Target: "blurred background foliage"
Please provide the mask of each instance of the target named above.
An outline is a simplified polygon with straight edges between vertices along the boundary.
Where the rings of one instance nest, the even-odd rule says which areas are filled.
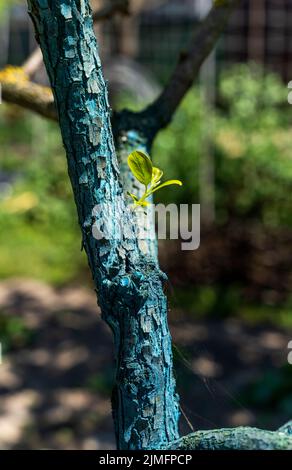
[[[177,191],[166,188],[163,194],[164,202],[171,201],[178,203],[199,201],[199,171],[201,150],[203,145],[204,127],[212,125],[214,131],[212,145],[215,156],[215,187],[216,225],[228,222],[231,217],[242,217],[256,220],[265,226],[291,226],[292,218],[287,192],[292,188],[292,162],[290,146],[291,114],[286,104],[287,91],[278,77],[272,74],[265,74],[256,66],[240,65],[222,74],[219,80],[218,106],[213,115],[207,112],[202,94],[198,87],[189,93],[182,104],[171,126],[160,134],[155,144],[153,156],[161,166],[171,172],[170,176],[178,175],[184,182],[184,187]]]
[[[177,242],[167,241],[160,244],[161,266],[169,274],[170,321],[175,344],[174,349],[178,386],[183,406],[195,427],[255,424],[269,428],[279,424],[291,415],[291,366],[287,364],[287,342],[292,326],[292,269],[291,264],[292,224],[291,197],[292,181],[291,108],[287,103],[288,90],[284,83],[291,74],[287,50],[268,52],[265,57],[280,63],[285,60],[286,74],[269,73],[267,64],[262,68],[252,63],[227,67],[230,49],[247,34],[242,29],[244,14],[238,12],[239,21],[218,47],[224,60],[216,60],[215,102],[210,104],[206,98],[207,81],[202,77],[184,99],[170,126],[159,134],[152,151],[153,162],[165,171],[167,178],[180,178],[184,183],[181,188],[167,188],[155,195],[157,203],[201,203],[202,215],[208,190],[212,192],[215,216],[207,224],[202,220],[201,247],[196,252],[182,252]],[[113,379],[111,342],[98,322],[94,294],[88,290],[92,303],[87,299],[82,287],[92,287],[85,254],[81,250],[81,240],[65,157],[58,126],[21,109],[2,103],[0,108],[0,281],[3,306],[0,311],[0,337],[7,360],[14,355],[19,370],[28,388],[34,388],[38,378],[42,398],[61,387],[82,388],[85,394],[94,394],[93,405],[101,404],[99,411],[88,405],[88,416],[83,410],[85,436],[96,431],[96,423],[87,424],[102,414],[109,397]],[[157,94],[181,48],[180,37],[185,43],[189,11],[188,2],[173,1],[143,13],[141,17],[125,18],[124,32],[132,34],[139,22],[141,29],[137,38],[130,41],[141,55],[129,54],[126,61],[120,61],[123,41],[112,40],[118,35],[123,36],[115,20],[97,32],[101,36],[103,60],[115,110],[127,107],[139,109]],[[18,40],[7,48],[7,60],[18,65],[24,60],[22,46],[30,43],[26,13],[22,8],[22,22],[16,22],[9,36]],[[39,441],[25,432],[25,445],[29,447],[65,447],[62,442],[49,441],[41,421],[35,425],[43,440]],[[58,351],[72,357],[72,376],[62,366],[49,387],[46,380],[55,376],[58,360],[51,359]],[[66,435],[76,426],[77,441],[70,446],[77,447],[82,420],[75,423],[76,409],[72,415],[75,424],[51,425]],[[45,347],[48,352],[48,370],[44,366],[42,353],[39,360],[44,373],[36,371],[34,361]],[[207,162],[211,163],[211,187],[205,187],[203,175]],[[5,7],[26,2],[0,0],[0,17],[5,18]],[[21,361],[30,350],[33,368],[24,369]],[[265,31],[274,33],[274,15],[266,15],[267,25]],[[88,354],[80,364],[80,351],[73,349],[76,345],[88,348]],[[109,406],[107,420],[101,422],[100,434],[104,435],[104,423],[111,422]],[[184,15],[178,22],[175,15],[183,5]],[[257,423],[245,407],[256,411]],[[273,48],[282,43],[271,36]],[[112,71],[109,66],[112,59],[118,59]],[[125,71],[122,83],[116,82],[121,76],[121,68]],[[221,389],[228,382],[232,391]],[[62,411],[71,400],[62,401]],[[233,389],[239,394],[240,400],[233,396]],[[251,8],[256,2],[245,2]],[[15,15],[21,17],[18,5]],[[168,10],[170,3],[177,7]],[[28,282],[26,289],[20,282]]]
[[[57,284],[61,284],[76,279],[84,260],[78,250],[80,237],[77,224],[72,192],[69,185],[64,154],[59,133],[57,126],[25,112],[12,107],[3,106],[1,108],[1,129],[0,133],[1,157],[1,199],[0,220],[1,230],[0,235],[1,251],[0,274],[1,278],[16,276],[32,277],[48,281]]]
[[[219,79],[218,88],[218,105],[212,113],[207,112],[203,94],[199,86],[194,87],[184,100],[169,128],[161,132],[154,145],[152,157],[155,163],[166,171],[168,178],[180,178],[184,184],[182,188],[165,188],[159,195],[159,202],[170,203],[198,203],[200,199],[200,185],[199,180],[201,151],[203,144],[204,128],[212,125],[211,145],[215,163],[215,222],[212,230],[230,225],[233,221],[246,225],[255,223],[263,231],[270,229],[292,229],[292,217],[289,193],[292,187],[292,164],[290,138],[291,126],[290,108],[285,104],[287,91],[277,75],[263,73],[261,69],[255,66],[240,65],[223,73]],[[85,255],[75,248],[80,246],[80,237],[71,189],[68,180],[66,162],[57,126],[31,114],[10,106],[2,105],[0,111],[1,176],[0,187],[1,200],[0,211],[1,230],[0,235],[0,275],[2,279],[12,276],[34,277],[59,285],[74,281],[81,282],[87,270]],[[227,313],[241,301],[235,287],[225,293],[230,300],[224,303],[217,287],[202,287],[202,291],[195,298],[197,305],[203,305],[201,311],[205,314],[214,310],[218,311],[217,302],[221,305],[220,311]],[[125,96],[120,100],[125,104]],[[195,295],[195,288],[190,294]]]
[[[265,72],[255,64],[247,65],[242,64],[225,71],[218,80],[217,106],[211,112],[206,106],[203,93],[199,87],[191,91],[182,104],[171,126],[160,134],[154,146],[153,157],[158,165],[167,169],[168,177],[178,177],[185,183],[178,191],[167,188],[159,195],[160,201],[167,203],[197,203],[200,199],[200,166],[205,144],[206,128],[211,127],[208,137],[211,141],[207,150],[212,152],[214,163],[215,220],[211,227],[202,227],[201,246],[196,255],[187,254],[181,264],[185,266],[179,274],[179,286],[174,288],[173,303],[185,309],[196,317],[212,316],[219,317],[237,316],[253,324],[264,322],[288,327],[292,325],[291,306],[291,271],[289,265],[289,247],[285,264],[280,250],[286,250],[292,227],[291,201],[289,196],[292,186],[292,161],[290,145],[291,123],[291,114],[287,103],[287,90],[277,75]],[[202,284],[203,269],[216,264],[216,258],[212,259],[193,275],[188,273],[188,264],[191,272],[200,261],[197,257],[205,245],[207,249],[216,238],[222,242],[214,249],[220,252],[223,259],[214,280],[212,275]],[[267,279],[267,272],[278,274],[278,283]],[[236,247],[224,253],[224,246],[229,242]],[[210,233],[214,235],[209,242],[206,234]]]
[[[22,3],[21,0],[0,0],[0,21],[2,19],[1,15],[2,15],[8,11],[13,5],[18,5],[16,4]]]
[[[199,86],[194,87],[182,103],[170,127],[160,133],[154,145],[152,156],[156,164],[165,170],[168,178],[180,178],[184,183],[183,188],[166,188],[160,193],[158,202],[171,203],[198,203],[200,199],[200,158],[206,126],[212,125],[211,146],[215,164],[215,221],[211,231],[215,233],[235,223],[239,226],[256,226],[258,231],[265,233],[270,230],[277,234],[284,230],[292,230],[292,215],[289,195],[292,188],[292,163],[290,143],[291,124],[290,109],[285,103],[287,91],[278,77],[272,74],[265,74],[256,66],[239,65],[223,73],[218,82],[218,105],[212,113],[207,111],[203,93]],[[77,249],[81,242],[72,193],[68,180],[66,162],[57,126],[31,114],[13,107],[2,105],[0,112],[1,175],[0,188],[1,199],[0,210],[0,275],[2,279],[13,276],[37,278],[61,286],[71,282],[91,284],[85,255]],[[243,301],[244,284],[233,272],[231,281],[219,273],[219,281],[194,279],[185,281],[181,276],[178,286],[174,279],[174,295],[170,296],[172,304],[185,309],[198,318],[207,315],[223,317],[237,315],[251,322],[268,321],[279,325],[290,326],[292,322],[290,312],[292,297],[288,294],[275,301],[248,302],[248,306]],[[245,262],[245,254],[239,243],[238,254],[242,272]],[[120,106],[126,104],[126,99],[122,95]],[[167,241],[162,250],[168,252]],[[286,277],[292,275],[288,269]],[[177,258],[179,264],[180,253]]]

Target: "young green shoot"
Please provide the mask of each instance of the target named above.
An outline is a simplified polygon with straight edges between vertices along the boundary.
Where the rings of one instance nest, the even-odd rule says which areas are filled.
[[[133,175],[139,182],[145,186],[145,190],[143,194],[140,199],[135,195],[128,192],[128,194],[133,200],[135,206],[140,206],[145,207],[149,205],[147,198],[155,192],[160,189],[167,186],[173,185],[177,185],[182,186],[182,182],[179,180],[168,180],[162,183],[161,184],[161,179],[163,175],[163,171],[158,168],[153,166],[151,160],[148,155],[143,152],[139,150],[134,150],[128,157],[128,164],[131,171]]]

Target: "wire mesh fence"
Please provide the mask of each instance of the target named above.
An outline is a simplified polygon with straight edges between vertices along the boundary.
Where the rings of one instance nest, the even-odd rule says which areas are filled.
[[[100,39],[102,57],[108,62],[122,56],[132,60],[148,69],[161,84],[166,81],[179,54],[187,47],[190,36],[199,24],[202,16],[206,13],[212,2],[197,0],[132,0],[131,16],[116,15],[97,27],[97,33]],[[255,61],[280,74],[286,83],[292,76],[292,0],[243,0],[230,19],[228,26],[217,47],[216,62],[219,68],[238,62]],[[2,52],[1,50],[0,65],[4,67],[5,63],[21,64],[36,45],[32,31],[25,4],[14,6],[3,20],[0,29]]]

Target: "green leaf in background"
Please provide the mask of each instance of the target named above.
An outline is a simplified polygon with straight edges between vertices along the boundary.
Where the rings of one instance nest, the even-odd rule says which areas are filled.
[[[152,178],[152,163],[148,155],[147,155],[141,151],[137,150],[131,153],[128,157],[128,164],[133,174],[139,182],[147,186],[151,182]]]

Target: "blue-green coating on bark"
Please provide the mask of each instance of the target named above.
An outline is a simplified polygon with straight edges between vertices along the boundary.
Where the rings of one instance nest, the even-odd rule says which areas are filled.
[[[280,428],[279,427],[279,432],[285,433],[286,434],[292,436],[292,420],[291,420]]]
[[[69,172],[74,192],[83,239],[101,305],[103,317],[112,328],[115,340],[117,367],[116,387],[113,396],[113,410],[118,447],[122,449],[157,449],[162,448],[183,449],[291,449],[291,422],[274,432],[248,428],[226,429],[197,432],[178,440],[178,403],[172,371],[171,341],[167,323],[167,304],[163,289],[165,275],[159,270],[155,250],[149,245],[143,255],[135,237],[135,226],[123,203],[116,204],[117,196],[122,196],[123,191],[119,182],[119,170],[111,132],[109,107],[106,88],[100,69],[100,62],[93,30],[88,1],[80,0],[73,1],[29,0],[29,7],[54,93],[58,110],[63,139],[67,154]],[[134,146],[147,149],[154,134],[150,132],[147,139],[141,136],[145,135],[145,121],[137,128],[136,124],[137,118],[132,114],[132,119],[125,113],[120,115],[118,131],[124,126],[124,132],[116,132],[120,136],[126,136],[126,141],[118,146],[122,154]],[[108,202],[113,210],[113,217],[103,214],[109,234],[114,236],[108,240],[97,241],[92,235],[92,226],[98,214],[94,217],[92,211],[95,204]],[[116,222],[120,217],[133,238],[115,240]],[[147,115],[144,120],[150,120],[156,117]]]
[[[291,427],[291,422],[276,431],[267,431],[251,427],[225,428],[216,430],[198,431],[182,438],[169,445],[168,449],[177,450],[292,450],[292,436],[282,429]]]
[[[172,369],[171,339],[167,323],[167,303],[163,288],[165,277],[158,267],[157,259],[150,253],[142,254],[136,239],[136,229],[123,197],[123,190],[119,180],[119,169],[111,131],[110,114],[106,86],[103,78],[88,0],[29,0],[28,5],[54,94],[68,163],[68,169],[73,189],[83,241],[98,294],[103,317],[111,327],[114,335],[117,366],[116,383],[112,401],[118,449],[160,449],[178,437],[178,403]],[[95,222],[105,224],[109,239],[98,240],[92,236],[92,227]],[[122,220],[130,235],[130,239],[124,237],[116,238],[117,222]],[[101,203],[110,208],[110,213],[93,213],[94,206]]]
[[[118,155],[121,173],[121,179],[123,186],[125,197],[129,199],[128,192],[136,195],[139,200],[142,197],[145,191],[145,186],[138,182],[130,170],[128,164],[128,160],[127,158],[130,153],[138,149],[149,154],[151,153],[151,141],[140,132],[134,130],[131,130],[115,134],[116,146],[118,150]],[[157,261],[158,265],[158,250],[157,241],[155,233],[155,224],[153,206],[147,207],[148,217],[151,222],[145,225],[145,218],[139,217],[139,213],[136,211],[132,214],[135,219],[135,223],[140,230],[145,235],[143,240],[139,240],[139,247],[142,252],[152,257],[152,259]],[[153,203],[152,195],[148,200],[148,202]]]

